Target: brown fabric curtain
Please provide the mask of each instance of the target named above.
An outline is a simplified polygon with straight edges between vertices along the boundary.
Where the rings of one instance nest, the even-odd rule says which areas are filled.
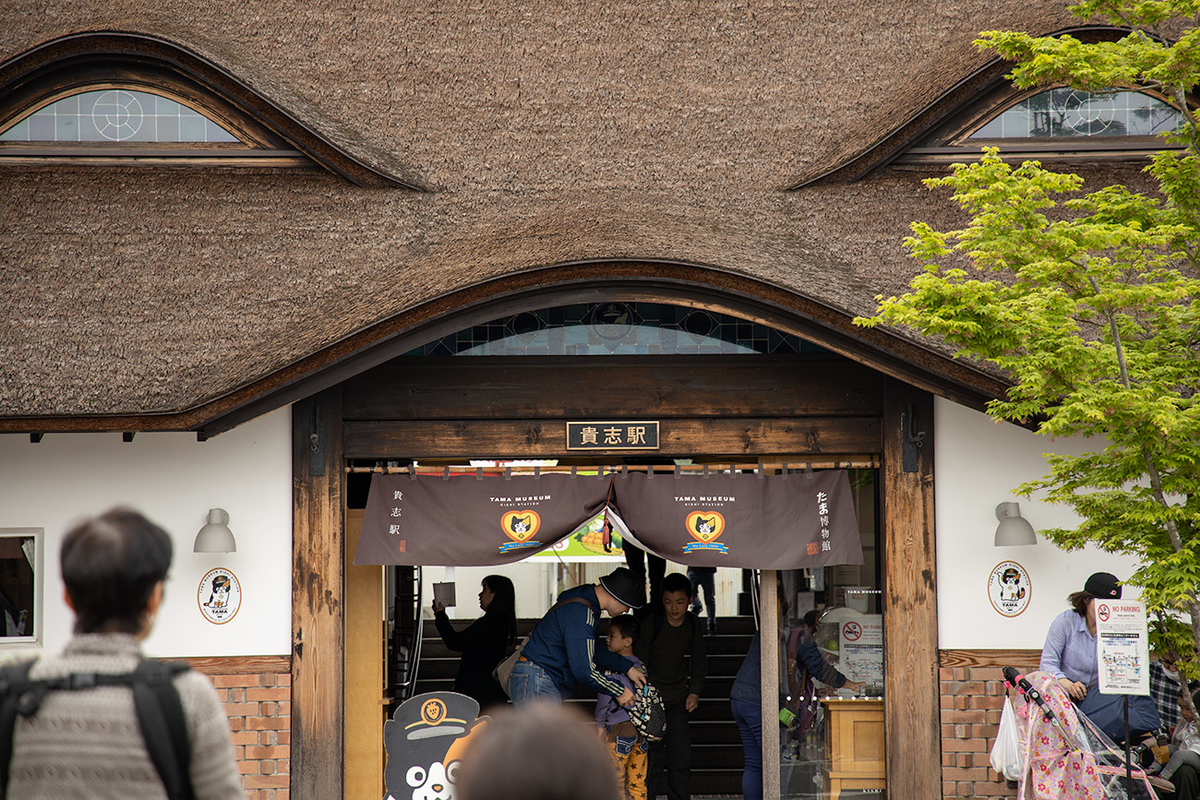
[[[516,561],[556,543],[604,509],[611,496],[611,510],[619,516],[636,544],[674,562],[691,565],[770,569],[783,569],[864,563],[847,472],[840,470],[784,475],[727,474],[650,476],[643,473],[604,477],[551,474],[535,476],[416,475],[374,475],[355,564],[389,564],[468,566],[501,564]]]

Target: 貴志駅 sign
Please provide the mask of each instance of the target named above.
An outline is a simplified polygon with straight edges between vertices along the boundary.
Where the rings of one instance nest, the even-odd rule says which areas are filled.
[[[588,422],[567,422],[567,450],[659,450],[659,421],[590,421]]]

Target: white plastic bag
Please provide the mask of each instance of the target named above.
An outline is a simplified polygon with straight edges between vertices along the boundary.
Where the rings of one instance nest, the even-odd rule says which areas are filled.
[[[1019,780],[1022,771],[1020,762],[1021,756],[1018,738],[1017,719],[1010,700],[1006,696],[996,740],[990,754],[990,762],[994,770],[1009,780],[1014,781]]]

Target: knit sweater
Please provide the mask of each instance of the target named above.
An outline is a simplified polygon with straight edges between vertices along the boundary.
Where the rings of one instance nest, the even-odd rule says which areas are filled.
[[[124,800],[163,800],[167,794],[147,752],[136,715],[130,686],[109,686],[85,690],[53,692],[46,695],[37,714],[29,720],[18,716],[15,730],[8,796],[25,800],[65,800],[69,798],[108,798]],[[246,797],[234,759],[227,716],[210,681],[201,674],[190,670],[173,679],[183,705],[191,753],[191,778],[196,800],[222,800]],[[74,635],[60,656],[40,660],[30,671],[30,679],[56,678],[74,672],[118,674],[135,670],[141,651],[136,637],[123,634]]]

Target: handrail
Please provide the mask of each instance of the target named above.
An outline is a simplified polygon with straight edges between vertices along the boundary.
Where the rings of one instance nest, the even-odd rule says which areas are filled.
[[[423,637],[423,624],[424,620],[422,611],[423,605],[422,599],[423,587],[423,568],[418,565],[415,574],[416,586],[415,597],[416,601],[414,626],[415,630],[415,640],[410,652],[410,656],[406,664],[406,677],[399,685],[401,702],[412,696],[420,662]]]
[[[761,629],[760,590],[760,577],[758,568],[751,571],[751,588],[752,614],[756,630]]]

